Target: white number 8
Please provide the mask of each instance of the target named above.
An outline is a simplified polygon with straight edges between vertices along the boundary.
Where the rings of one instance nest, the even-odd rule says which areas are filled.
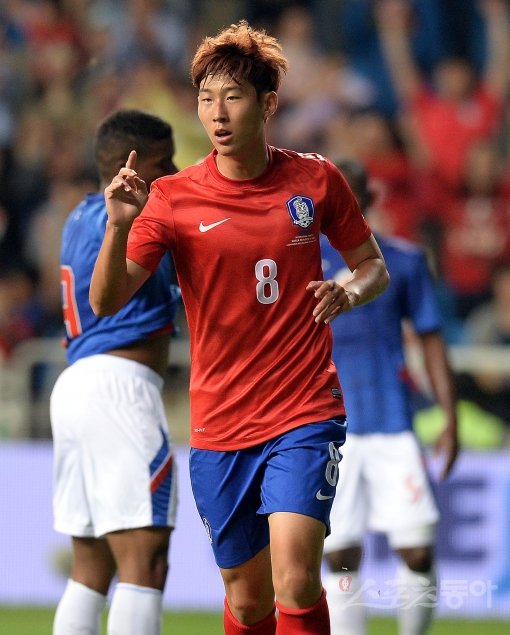
[[[338,448],[334,444],[333,442],[329,442],[329,449],[330,461],[328,461],[325,474],[327,482],[332,486],[336,486],[338,481],[339,474],[339,470],[338,465],[341,459],[341,456]]]
[[[276,262],[270,259],[262,259],[257,262],[255,266],[255,275],[258,281],[259,281],[256,286],[256,295],[259,302],[263,304],[272,304],[279,298],[279,288],[278,283],[275,278],[277,274],[277,267]]]

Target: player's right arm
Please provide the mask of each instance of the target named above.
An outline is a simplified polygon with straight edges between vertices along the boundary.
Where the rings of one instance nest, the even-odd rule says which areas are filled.
[[[151,272],[126,258],[127,240],[132,223],[141,212],[147,200],[147,189],[145,183],[137,175],[134,169],[136,164],[136,152],[131,152],[125,167],[123,167],[105,190],[105,197],[108,219],[102,244],[95,265],[91,281],[89,297],[91,308],[97,316],[112,315],[125,305],[132,296],[150,276]]]

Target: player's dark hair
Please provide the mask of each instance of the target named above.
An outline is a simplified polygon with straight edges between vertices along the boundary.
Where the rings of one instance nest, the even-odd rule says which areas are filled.
[[[173,143],[173,135],[172,126],[157,116],[144,111],[132,109],[122,109],[114,112],[102,121],[97,128],[94,140],[94,156],[101,179],[110,181],[117,172],[120,164],[125,163],[131,150],[136,150],[139,158],[143,159],[150,155],[155,143],[167,140]]]
[[[286,72],[288,65],[287,60],[283,54],[281,46],[277,39],[266,34],[265,30],[258,30],[250,27],[246,20],[242,20],[223,30],[214,37],[206,37],[199,46],[192,61],[191,68],[191,78],[194,86],[199,88],[204,79],[212,75],[221,75],[232,78],[237,84],[245,81],[253,85],[258,95],[266,91],[277,91],[280,85],[282,74]]]
[[[368,175],[366,169],[360,162],[349,159],[340,159],[333,162],[342,174],[358,199],[358,200],[361,209],[363,213],[373,201],[373,194],[368,185]]]

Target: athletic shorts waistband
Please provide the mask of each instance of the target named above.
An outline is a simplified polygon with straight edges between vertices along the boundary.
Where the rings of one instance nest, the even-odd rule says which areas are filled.
[[[73,366],[79,365],[82,368],[86,366],[92,367],[96,370],[107,370],[144,379],[155,385],[160,392],[163,388],[164,380],[158,373],[147,366],[136,361],[113,355],[107,354],[98,354],[79,359]]]

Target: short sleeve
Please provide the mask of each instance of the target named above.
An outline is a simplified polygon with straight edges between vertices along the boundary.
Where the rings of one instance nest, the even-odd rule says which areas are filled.
[[[412,322],[416,332],[421,334],[441,329],[441,317],[434,282],[424,253],[418,250],[410,256],[410,266],[405,269],[408,273],[405,282],[405,313]]]
[[[324,165],[328,175],[328,190],[325,213],[322,219],[321,230],[326,236],[331,244],[339,251],[355,249],[369,238],[372,232],[361,212],[359,205],[346,180],[337,168],[330,161],[325,160]]]

